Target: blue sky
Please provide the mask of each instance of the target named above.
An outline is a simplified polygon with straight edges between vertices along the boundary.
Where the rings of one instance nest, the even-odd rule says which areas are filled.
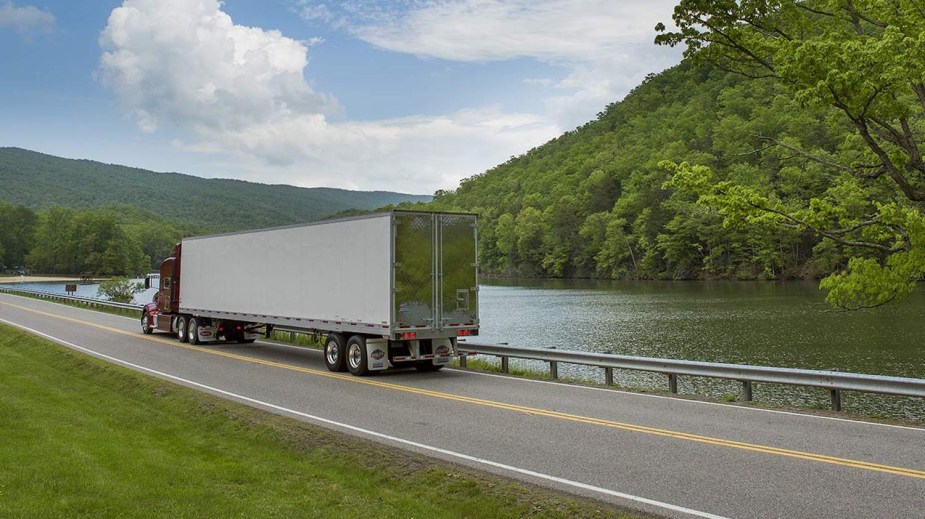
[[[0,146],[17,146],[51,154],[210,177],[240,178],[257,182],[427,193],[457,186],[459,179],[477,174],[589,120],[608,103],[619,100],[647,74],[680,62],[679,50],[653,46],[653,28],[657,21],[669,21],[673,2],[664,0],[444,0],[403,2],[280,0],[139,0],[76,2],[72,1],[0,0]]]

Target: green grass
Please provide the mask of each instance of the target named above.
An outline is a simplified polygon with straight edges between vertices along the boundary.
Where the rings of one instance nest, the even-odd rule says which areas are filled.
[[[141,516],[184,517],[290,517],[627,517],[623,512],[603,504],[526,485],[388,447],[224,400],[94,359],[6,326],[0,326],[0,515],[6,517],[128,517]]]
[[[502,367],[500,362],[496,363],[470,356],[466,362],[466,369],[477,371],[493,373],[503,373]],[[540,371],[516,367],[509,365],[509,369],[507,374],[512,376],[540,380],[549,380],[550,376],[548,371]],[[460,367],[459,360],[457,359],[452,362],[452,367]]]
[[[270,340],[294,345],[303,346],[315,349],[322,349],[324,344],[325,336],[324,334],[313,335],[305,333],[280,331],[274,330],[271,334]]]

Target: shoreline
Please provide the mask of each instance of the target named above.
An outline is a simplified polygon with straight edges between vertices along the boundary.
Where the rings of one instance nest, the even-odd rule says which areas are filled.
[[[10,276],[8,277],[0,277],[0,284],[25,283],[56,282],[69,282],[80,283],[80,277],[39,276]]]

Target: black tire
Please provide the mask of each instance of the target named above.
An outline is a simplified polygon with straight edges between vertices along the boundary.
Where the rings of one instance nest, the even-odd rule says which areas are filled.
[[[188,342],[193,345],[197,345],[200,344],[198,333],[200,323],[197,318],[194,317],[189,319],[187,326],[188,328],[187,334]]]
[[[354,335],[348,341],[346,347],[346,361],[347,367],[351,374],[358,376],[365,376],[370,374],[368,367],[368,360],[366,340],[364,337]]]
[[[188,318],[185,316],[179,316],[177,320],[177,337],[180,343],[186,343],[188,340],[187,332],[188,324]]]
[[[336,333],[330,333],[325,341],[324,354],[325,365],[330,371],[337,372],[343,372],[347,371],[346,358],[346,341],[342,334]]]
[[[421,372],[435,372],[441,370],[445,365],[434,365],[431,360],[418,360],[420,361],[415,361],[414,368]]]
[[[150,325],[148,321],[148,316],[146,312],[142,311],[141,320],[141,326],[143,333],[149,335],[153,333],[153,329]]]

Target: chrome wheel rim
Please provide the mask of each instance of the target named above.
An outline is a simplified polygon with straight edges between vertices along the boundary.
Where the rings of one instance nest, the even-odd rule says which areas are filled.
[[[148,317],[147,315],[143,315],[141,319],[141,326],[143,331],[146,332],[149,330]]]
[[[188,326],[188,338],[190,342],[194,342],[194,339],[197,338],[198,328],[196,321],[192,319]]]
[[[355,369],[359,367],[361,362],[361,357],[362,357],[359,345],[355,344],[351,344],[349,351],[348,358],[351,368]]]
[[[181,338],[186,335],[186,331],[187,325],[185,319],[181,319],[178,323],[178,334]]]
[[[332,340],[333,341],[329,341],[326,347],[326,357],[328,364],[333,366],[337,364],[338,360],[338,346],[336,341]]]

